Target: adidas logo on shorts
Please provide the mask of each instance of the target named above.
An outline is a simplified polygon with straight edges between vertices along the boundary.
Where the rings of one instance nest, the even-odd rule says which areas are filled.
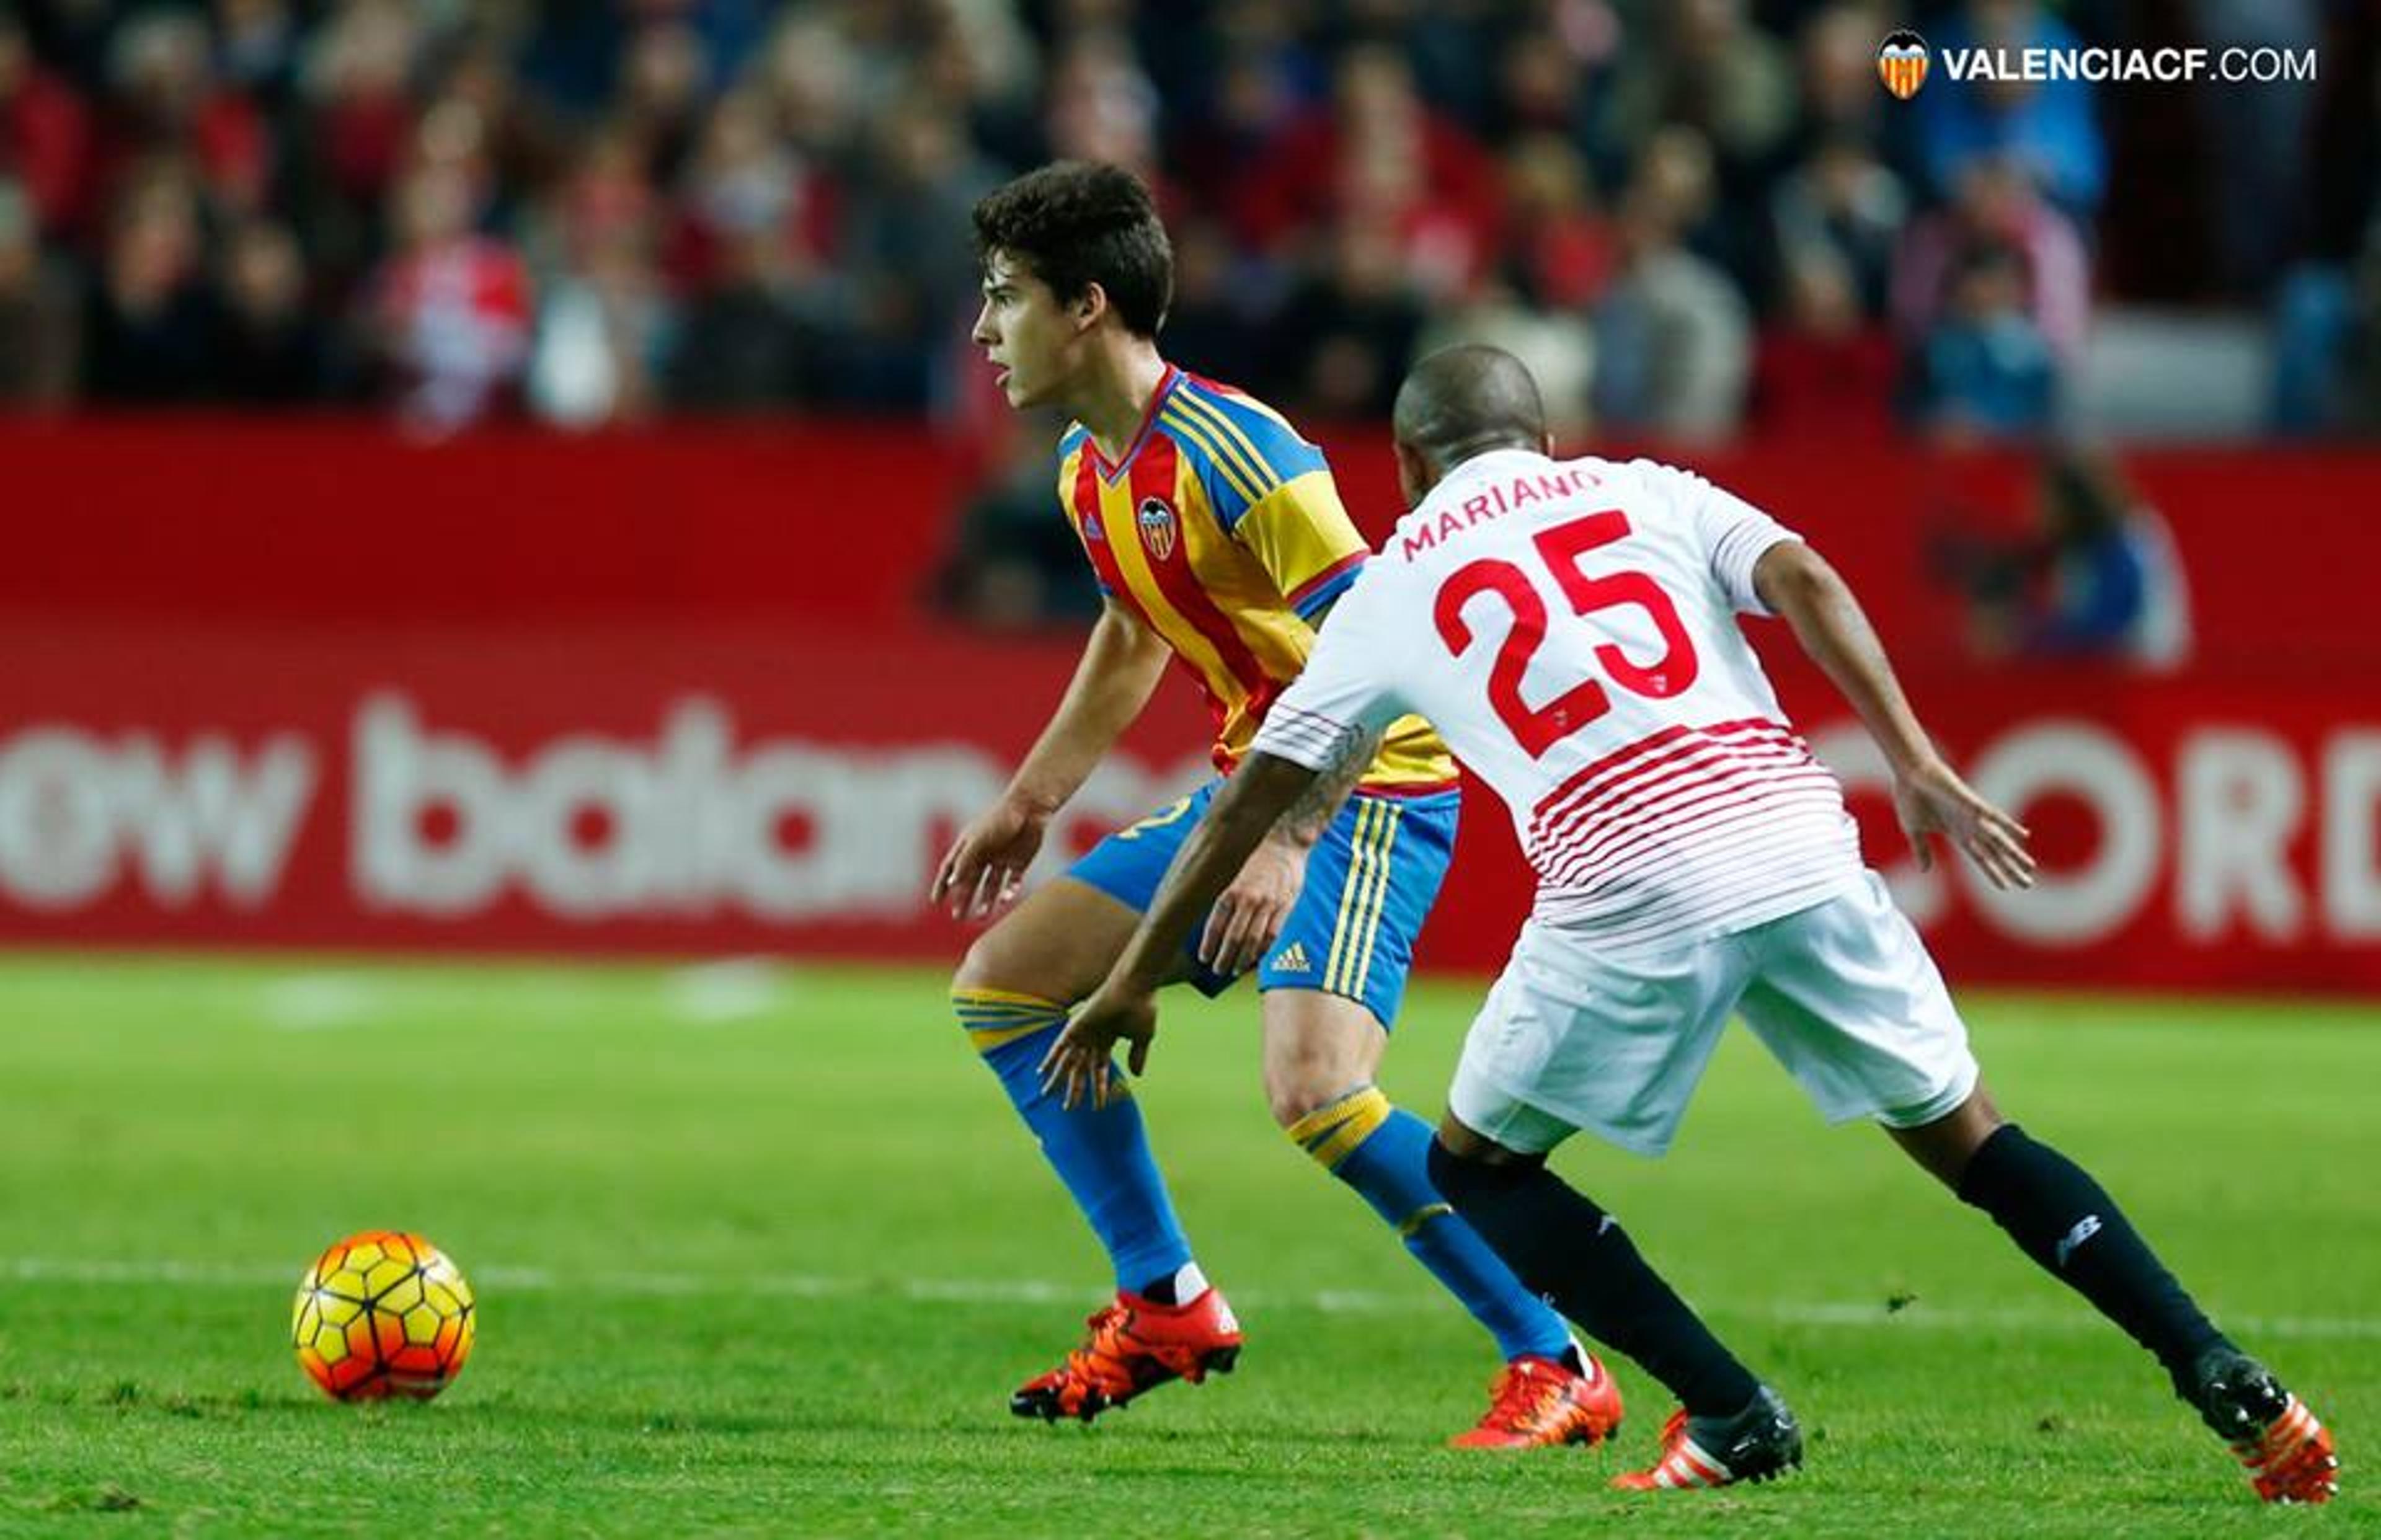
[[[1276,954],[1272,960],[1273,970],[1282,972],[1303,972],[1312,971],[1312,965],[1300,942],[1294,941]]]

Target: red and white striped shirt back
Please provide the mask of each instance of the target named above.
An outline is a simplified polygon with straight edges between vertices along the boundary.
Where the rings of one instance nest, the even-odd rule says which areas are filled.
[[[1464,462],[1407,517],[1333,611],[1303,673],[1275,703],[1253,748],[1319,769],[1349,729],[1414,712],[1435,724],[1457,755],[1508,805],[1524,851],[1539,874],[1538,918],[1591,935],[1600,950],[1645,953],[1762,923],[1828,898],[1862,874],[1856,835],[1837,783],[1787,724],[1737,616],[1767,614],[1752,584],[1758,557],[1792,533],[1759,510],[1690,473],[1649,461],[1567,460],[1504,449]]]

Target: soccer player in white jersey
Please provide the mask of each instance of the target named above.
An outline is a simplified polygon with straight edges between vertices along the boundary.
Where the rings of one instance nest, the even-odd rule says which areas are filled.
[[[1939,755],[1912,713],[1857,601],[1825,560],[1775,519],[1694,475],[1656,462],[1552,459],[1535,385],[1510,354],[1475,346],[1432,355],[1410,374],[1396,404],[1397,457],[1410,511],[1337,608],[1302,675],[1276,703],[1249,755],[1183,849],[1128,950],[1044,1062],[1067,1096],[1107,1094],[1108,1049],[1121,1038],[1141,1071],[1156,1025],[1154,992],[1194,921],[1283,809],[1326,768],[1370,752],[1384,722],[1420,714],[1506,802],[1540,881],[1535,909],[1469,1033],[1430,1166],[1439,1190],[1522,1277],[1597,1338],[1634,1358],[1679,1399],[1653,1466],[1615,1479],[1625,1488],[1712,1486],[1773,1476],[1800,1462],[1801,1438],[1786,1404],[1713,1337],[1601,1208],[1545,1170],[1545,1155],[1581,1128],[1648,1155],[1666,1149],[1729,1014],[1738,1012],[1830,1118],[1874,1118],[1912,1157],[2160,1360],[2180,1397],[2229,1442],[2264,1499],[2325,1501],[2337,1488],[2333,1440],[2306,1407],[2212,1325],[2090,1175],[2001,1117],[1983,1087],[1962,1023],[1924,947],[1861,857],[1838,785],[1787,724],[1736,617],[1780,616],[1859,714],[1894,771],[1894,804],[1923,867],[1944,837],[1999,886],[2029,886],[2034,870],[2021,825],[1975,794]]]

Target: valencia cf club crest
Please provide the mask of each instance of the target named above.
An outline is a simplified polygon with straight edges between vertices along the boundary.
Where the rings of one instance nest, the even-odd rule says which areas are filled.
[[[1883,83],[1896,98],[1906,101],[1914,96],[1923,83],[1929,71],[1929,51],[1920,34],[1906,30],[1894,31],[1884,40],[1877,54],[1877,69]]]
[[[1162,499],[1153,496],[1144,499],[1138,507],[1137,520],[1142,543],[1155,559],[1161,562],[1170,559],[1178,541],[1179,526],[1176,512]]]

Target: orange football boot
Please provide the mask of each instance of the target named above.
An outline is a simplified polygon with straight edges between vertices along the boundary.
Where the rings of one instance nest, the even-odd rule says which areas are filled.
[[[2284,1388],[2263,1364],[2228,1346],[2219,1346],[2203,1356],[2194,1370],[2196,1403],[2206,1424],[2224,1437],[2247,1472],[2260,1499],[2277,1503],[2325,1503],[2337,1495],[2338,1464],[2333,1436],[2297,1397]]]
[[[1652,1467],[1615,1476],[1609,1485],[1617,1489],[1641,1491],[1723,1486],[1743,1481],[1766,1482],[1801,1464],[1802,1450],[1799,1424],[1777,1393],[1763,1386],[1754,1400],[1742,1412],[1730,1418],[1690,1418],[1683,1409],[1676,1410],[1666,1423],[1661,1436],[1661,1456]]]
[[[1121,1290],[1113,1303],[1087,1318],[1087,1338],[1056,1368],[1014,1391],[1009,1403],[1013,1414],[1052,1421],[1069,1416],[1088,1423],[1104,1411],[1126,1405],[1142,1392],[1177,1378],[1201,1384],[1208,1372],[1229,1373],[1235,1365],[1243,1341],[1237,1321],[1221,1293],[1212,1287],[1184,1305],[1166,1306]]]
[[[1622,1415],[1622,1400],[1616,1383],[1593,1355],[1579,1351],[1585,1371],[1576,1371],[1562,1361],[1530,1354],[1509,1362],[1492,1385],[1492,1405],[1475,1426],[1449,1440],[1450,1447],[1460,1448],[1519,1448],[1573,1444],[1595,1445],[1618,1430]]]

